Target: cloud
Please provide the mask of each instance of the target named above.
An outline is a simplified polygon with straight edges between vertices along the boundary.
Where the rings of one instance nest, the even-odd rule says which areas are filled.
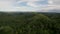
[[[40,7],[40,5],[49,3],[45,1],[48,1],[46,0],[20,0],[16,2],[18,3],[16,4],[20,4],[22,2],[28,2],[26,4],[28,5],[26,6],[36,7]],[[41,2],[41,3],[40,4],[40,2]]]
[[[37,6],[35,5],[35,3],[34,3],[35,1],[39,1],[39,0],[18,0],[18,1],[17,0],[0,0],[0,11],[20,11],[24,9],[24,11],[33,11],[33,10],[36,10],[36,8],[38,9]],[[25,2],[27,6],[23,6],[24,4],[20,4]],[[36,7],[36,8],[35,8]]]
[[[47,10],[45,11],[50,10],[59,9],[60,11],[60,0],[48,0],[48,3],[47,7],[43,8],[45,7],[41,8],[41,10]]]
[[[52,0],[48,0],[48,4],[53,4],[53,1]]]
[[[32,11],[43,10],[47,10],[56,9],[60,9],[60,0],[0,0],[0,11]]]
[[[0,11],[13,11],[17,8],[14,7],[14,0],[0,0]]]
[[[60,0],[48,0],[48,4],[49,3],[56,5],[60,5]]]
[[[39,1],[37,0],[20,0],[16,2],[18,3],[16,4],[19,4],[23,2],[26,2],[27,5],[32,6],[34,5],[35,7],[35,4],[32,4],[36,1]]]
[[[27,11],[34,11],[39,10],[44,7],[44,8],[47,7],[48,2],[46,1],[48,0],[19,0],[15,3],[17,3],[16,7],[18,11],[22,11],[20,10]],[[23,6],[25,5],[21,6],[21,2],[23,5],[23,3],[27,4],[25,6]]]
[[[17,11],[24,11],[22,12],[29,11],[34,11],[38,10],[38,8],[28,7],[24,7],[26,6],[22,7],[16,7],[17,9]]]
[[[53,0],[53,3],[57,5],[60,5],[60,0]]]

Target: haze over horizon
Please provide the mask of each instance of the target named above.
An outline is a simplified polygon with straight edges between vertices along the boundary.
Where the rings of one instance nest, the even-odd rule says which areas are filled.
[[[60,0],[0,0],[0,11],[5,11],[3,12],[8,11],[6,12],[13,11],[40,11],[45,10],[42,12],[48,12],[48,10],[56,10],[54,9],[59,10],[60,10]],[[58,10],[58,12],[59,12],[59,11]]]

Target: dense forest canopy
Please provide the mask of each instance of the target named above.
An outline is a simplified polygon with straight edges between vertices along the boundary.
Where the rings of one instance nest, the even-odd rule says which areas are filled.
[[[0,34],[60,34],[60,13],[43,13],[35,12],[37,13],[33,12],[22,12],[12,13],[8,13],[0,12]]]

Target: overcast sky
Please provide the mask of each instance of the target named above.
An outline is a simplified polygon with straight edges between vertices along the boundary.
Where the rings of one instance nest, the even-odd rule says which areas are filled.
[[[56,9],[60,9],[60,0],[0,0],[0,11],[31,11],[44,10]]]

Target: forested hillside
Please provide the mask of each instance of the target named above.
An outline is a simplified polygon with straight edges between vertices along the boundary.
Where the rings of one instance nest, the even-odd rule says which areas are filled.
[[[23,12],[19,13],[6,13],[0,12],[0,34],[60,34],[60,13],[41,13],[37,12],[39,13],[30,12],[29,14],[29,12],[21,13]]]

